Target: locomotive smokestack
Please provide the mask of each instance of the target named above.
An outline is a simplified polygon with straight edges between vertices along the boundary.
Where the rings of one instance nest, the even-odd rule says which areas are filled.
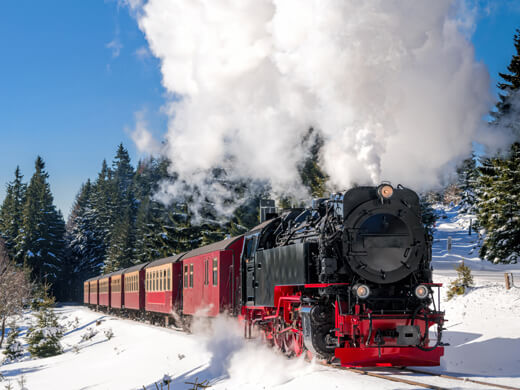
[[[277,217],[276,209],[275,205],[275,201],[270,199],[264,199],[260,200],[260,223],[261,223],[270,219]]]

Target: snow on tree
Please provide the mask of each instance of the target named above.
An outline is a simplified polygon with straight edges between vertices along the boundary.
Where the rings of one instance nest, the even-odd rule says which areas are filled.
[[[29,328],[26,338],[28,345],[28,350],[31,355],[37,357],[46,357],[58,355],[63,352],[60,341],[63,335],[63,327],[59,324],[57,316],[53,310],[54,302],[54,298],[47,294],[48,288],[44,288],[44,296],[38,310],[35,315],[36,322]]]
[[[421,195],[420,198],[421,216],[421,220],[428,234],[433,234],[435,223],[437,218],[435,212],[430,203],[425,195]]]
[[[53,203],[53,198],[48,181],[48,174],[45,170],[45,165],[42,158],[38,156],[35,163],[35,171],[26,190],[26,199],[23,210],[23,218],[21,232],[17,241],[17,257],[21,256],[25,265],[30,268],[32,278],[38,282],[48,281],[53,284],[58,278],[63,259],[65,224],[62,216]]]
[[[15,171],[15,179],[7,184],[6,196],[0,209],[0,237],[3,238],[9,258],[14,260],[21,264],[24,260],[16,257],[16,241],[21,229],[23,216],[22,213],[26,198],[26,193],[27,185],[22,182],[23,176],[18,166]]]
[[[103,235],[96,223],[96,214],[93,202],[94,192],[94,188],[89,179],[81,188],[77,196],[67,223],[65,240],[67,244],[66,253],[67,262],[64,265],[62,270],[63,276],[61,286],[63,293],[67,295],[68,299],[80,299],[82,292],[82,288],[78,288],[84,280],[99,274],[104,261],[105,251],[105,247],[103,241]]]
[[[478,175],[476,164],[475,156],[473,153],[470,157],[464,160],[457,170],[458,178],[458,186],[461,195],[460,208],[460,212],[473,212],[475,207],[476,199],[475,188],[477,183]]]
[[[20,331],[17,326],[13,318],[9,325],[10,330],[8,334],[6,348],[3,353],[6,357],[6,362],[14,361],[22,357],[24,352],[22,344],[19,339]]]
[[[503,73],[498,74],[504,81],[498,85],[501,90],[500,99],[496,106],[496,110],[491,114],[494,118],[490,125],[490,131],[497,126],[510,128],[517,141],[512,144],[508,152],[504,152],[499,156],[483,159],[479,171],[480,175],[477,181],[477,202],[478,222],[484,229],[486,233],[480,252],[481,256],[495,263],[516,263],[520,256],[520,122],[520,28],[514,36],[514,44],[516,51],[508,68],[509,74]]]
[[[133,183],[134,173],[134,169],[131,164],[130,157],[127,150],[120,143],[112,165],[112,176],[109,187],[109,197],[112,206],[110,210],[112,215],[111,219],[114,223],[111,227],[109,235],[110,239],[103,271],[107,273],[136,264],[134,252],[135,242],[135,219],[136,203]]]

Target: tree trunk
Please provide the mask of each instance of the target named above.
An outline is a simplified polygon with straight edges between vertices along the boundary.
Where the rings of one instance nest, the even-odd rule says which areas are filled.
[[[6,317],[2,318],[2,323],[0,333],[0,348],[1,348],[3,343],[4,337],[5,329]]]

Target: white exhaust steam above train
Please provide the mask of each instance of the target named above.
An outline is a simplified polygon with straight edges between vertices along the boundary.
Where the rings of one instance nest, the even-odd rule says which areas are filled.
[[[440,185],[456,164],[469,155],[475,141],[494,151],[505,144],[510,136],[503,130],[487,128],[485,118],[493,104],[489,74],[484,64],[476,60],[473,46],[469,40],[477,11],[466,7],[465,2],[446,0],[431,1],[345,0],[303,1],[297,0],[150,0],[144,4],[133,0],[127,1],[148,41],[151,53],[160,59],[163,85],[170,94],[166,107],[170,122],[162,151],[172,162],[172,168],[184,181],[196,186],[218,206],[227,189],[220,184],[206,180],[212,167],[223,167],[230,178],[249,178],[270,183],[274,193],[287,193],[302,197],[298,168],[309,152],[308,144],[302,141],[311,126],[324,140],[319,162],[330,178],[330,187],[339,190],[355,184],[373,184],[386,180],[422,190]],[[173,198],[181,190],[178,182],[163,185],[163,198]],[[137,146],[143,149],[152,144],[145,128],[138,128]]]

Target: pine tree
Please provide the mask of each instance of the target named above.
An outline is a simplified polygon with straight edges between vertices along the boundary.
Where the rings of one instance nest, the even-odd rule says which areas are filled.
[[[473,286],[473,277],[471,273],[471,269],[462,262],[459,266],[455,268],[458,275],[456,279],[450,283],[450,286],[447,292],[447,298],[448,300],[452,299],[455,295],[463,295],[467,290]]]
[[[481,256],[496,263],[502,262],[506,263],[517,262],[520,255],[520,144],[518,141],[512,144],[508,153],[497,157],[484,159],[479,170],[477,197],[478,223],[485,229],[486,233],[480,252]],[[518,140],[520,136],[520,106],[516,103],[520,89],[520,29],[513,38],[516,51],[508,68],[509,74],[503,73],[498,74],[504,81],[497,86],[501,89],[500,99],[493,114],[494,119],[490,125],[491,129],[496,126],[509,128]]]
[[[113,224],[114,214],[112,211],[112,206],[113,202],[111,190],[111,184],[112,173],[105,160],[103,160],[101,170],[93,186],[92,193],[92,205],[96,228],[95,233],[97,237],[102,243],[102,258],[105,258],[107,249],[110,242],[110,232]]]
[[[323,197],[326,189],[326,182],[328,178],[319,165],[319,154],[324,142],[318,133],[317,135],[312,127],[303,139],[303,143],[306,144],[309,151],[309,155],[305,160],[299,170],[300,176],[303,184],[309,189],[310,195],[314,198]]]
[[[60,344],[60,340],[63,335],[63,330],[54,311],[50,308],[43,308],[36,313],[36,324],[29,328],[27,338],[28,350],[32,356],[39,357],[45,357],[54,356],[62,353],[62,348]]]
[[[434,211],[430,203],[425,195],[421,195],[420,198],[421,216],[421,220],[427,233],[429,234],[433,234],[433,232],[436,220],[437,219]]]
[[[461,196],[460,208],[461,212],[473,212],[474,210],[476,201],[475,188],[477,181],[478,175],[474,153],[470,158],[464,160],[457,170],[458,178],[458,186]]]
[[[25,201],[27,185],[22,182],[23,176],[18,166],[15,171],[15,179],[7,185],[6,196],[0,210],[0,237],[3,238],[9,258],[13,259],[20,265],[23,261],[20,256],[17,256],[16,249],[16,240],[23,222],[23,209]]]
[[[42,284],[36,294],[36,299],[33,308],[38,311],[35,315],[36,319],[36,323],[29,328],[27,334],[26,339],[29,346],[28,350],[32,356],[39,357],[48,357],[57,355],[62,353],[62,349],[60,341],[63,335],[63,327],[59,324],[57,315],[52,309],[55,303],[54,297],[49,294],[49,284]]]
[[[99,274],[104,261],[105,249],[103,242],[103,236],[96,226],[96,215],[93,206],[93,186],[88,179],[78,193],[66,226],[66,239],[67,245],[66,254],[67,262],[63,267],[62,289],[66,294],[66,299],[78,299],[82,291],[77,288],[82,281]]]
[[[479,193],[478,214],[480,226],[484,227],[487,233],[480,251],[481,256],[496,263],[502,262],[506,263],[517,262],[520,255],[520,200],[519,196],[520,186],[520,144],[516,143],[511,148],[511,152],[508,159],[495,158],[487,160],[481,169],[482,174],[479,180],[480,189]]]
[[[136,263],[135,254],[135,220],[137,205],[133,184],[134,170],[131,164],[130,157],[127,150],[120,143],[112,165],[112,175],[109,186],[110,190],[110,194],[111,208],[110,207],[112,225],[109,231],[109,244],[106,255],[106,259],[103,271],[106,273],[130,266]]]
[[[31,269],[32,278],[39,282],[47,281],[52,284],[57,280],[63,260],[65,223],[62,216],[53,203],[53,198],[48,181],[48,174],[45,170],[45,165],[42,158],[38,156],[35,165],[35,171],[27,188],[26,199],[23,210],[23,221],[17,241],[17,255],[23,259],[23,263]]]
[[[7,343],[6,348],[3,353],[6,357],[6,361],[14,361],[23,356],[23,347],[19,340],[20,332],[14,320],[12,320],[9,325],[10,330],[7,339]]]

